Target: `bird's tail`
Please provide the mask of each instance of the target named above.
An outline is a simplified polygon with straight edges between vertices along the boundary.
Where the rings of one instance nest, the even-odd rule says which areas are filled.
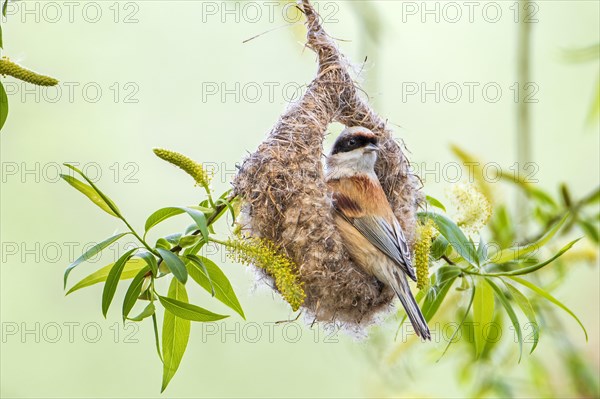
[[[391,285],[400,300],[413,327],[418,336],[424,339],[431,340],[431,335],[426,321],[411,292],[405,274],[396,270],[393,271],[394,278]]]

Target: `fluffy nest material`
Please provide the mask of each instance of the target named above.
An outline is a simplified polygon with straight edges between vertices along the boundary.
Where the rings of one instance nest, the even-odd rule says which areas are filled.
[[[244,160],[233,183],[235,192],[243,199],[244,205],[242,212],[245,227],[252,235],[269,239],[279,246],[298,266],[306,297],[303,307],[319,321],[336,322],[358,326],[368,324],[380,311],[388,309],[394,298],[391,290],[366,273],[350,259],[334,223],[332,201],[325,182],[322,160],[324,135],[330,122],[337,121],[347,126],[362,126],[371,130],[379,137],[381,149],[376,167],[376,173],[411,246],[414,242],[417,208],[421,200],[418,179],[410,173],[407,159],[384,122],[359,95],[359,91],[348,72],[349,66],[333,41],[322,28],[317,14],[308,0],[304,0],[299,4],[307,19],[307,46],[317,54],[319,67],[317,77],[312,81],[303,97],[283,114],[258,149]]]

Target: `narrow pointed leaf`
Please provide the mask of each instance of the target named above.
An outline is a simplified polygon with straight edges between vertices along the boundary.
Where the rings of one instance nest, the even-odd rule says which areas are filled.
[[[96,186],[83,172],[74,166],[67,163],[62,164],[80,175],[89,185],[111,210],[113,214],[122,219],[120,212],[118,208],[115,203]]]
[[[438,361],[445,355],[452,343],[454,343],[454,339],[458,333],[462,331],[462,327],[473,305],[476,291],[476,287],[474,284],[471,289],[471,294],[469,302],[465,311],[465,313],[460,323],[449,340],[443,352]]]
[[[577,223],[582,230],[594,243],[599,244],[600,242],[600,234],[597,225],[596,225],[589,221],[583,220],[579,220]]]
[[[205,264],[202,259],[198,255],[190,254],[185,256],[189,262],[185,264],[191,276],[190,269],[196,278],[192,277],[197,283],[210,292],[213,297],[215,297],[215,288],[212,281],[210,273],[209,273]],[[209,288],[204,286],[205,285],[200,283],[205,281],[208,281]]]
[[[168,268],[179,281],[184,284],[187,282],[188,273],[184,263],[183,263],[179,257],[172,252],[161,248],[156,248],[161,257]]]
[[[522,268],[521,268],[507,272],[493,273],[489,273],[488,276],[514,276],[528,274],[536,271],[551,263],[558,258],[563,254],[569,250],[576,242],[581,239],[577,239],[572,241],[562,248],[559,252],[549,259],[543,262]]]
[[[155,339],[155,345],[159,358],[163,364],[163,368],[164,366],[164,361],[161,349],[160,339],[156,314],[155,312],[150,316],[152,317],[152,321]],[[153,302],[150,303],[154,306]],[[164,370],[163,373],[164,374]]]
[[[2,129],[7,119],[9,110],[8,98],[4,87],[2,83],[0,81],[0,130]]]
[[[460,256],[473,265],[478,265],[479,261],[476,249],[472,242],[467,238],[459,227],[452,221],[446,217],[440,214],[431,212],[425,212],[423,213],[419,213],[420,216],[431,218],[435,223],[439,232],[443,235],[452,247],[457,251]]]
[[[434,281],[434,285],[440,286],[449,280],[457,277],[463,272],[460,268],[456,266],[442,266],[435,272],[433,276],[435,276]]]
[[[163,374],[161,392],[163,392],[178,369],[186,349],[190,333],[191,321],[175,316],[172,312],[166,311],[164,317],[162,335],[163,365]],[[184,285],[180,283],[177,279],[172,278],[168,293],[168,299],[175,300],[184,303],[188,303],[188,296]]]
[[[147,251],[141,251],[134,256],[136,256],[144,260],[144,261],[150,268],[150,269],[155,277],[158,273],[158,264],[156,259],[154,255],[151,253]]]
[[[431,205],[440,209],[446,212],[446,208],[445,207],[440,201],[433,197],[427,195],[426,197],[426,201]]]
[[[72,287],[66,294],[66,296],[80,289],[87,287],[106,281],[107,277],[114,264],[115,263],[111,263],[84,278]],[[137,274],[145,265],[144,261],[140,259],[130,259],[126,264],[120,277],[123,280],[134,278]]]
[[[582,200],[583,204],[591,204],[596,202],[600,202],[600,187],[597,187],[592,193],[588,195]]]
[[[203,212],[192,207],[169,207],[160,209],[155,212],[146,220],[145,227],[145,235],[153,227],[165,220],[172,217],[186,212],[194,221],[200,231],[205,242],[208,240],[208,229],[206,217]]]
[[[568,218],[569,214],[567,214],[540,238],[536,241],[527,245],[505,249],[494,253],[490,254],[486,262],[500,264],[508,262],[514,262],[522,257],[540,249],[549,241],[551,240],[560,229]]]
[[[217,321],[229,317],[228,315],[222,315],[214,313],[208,310],[195,305],[194,305],[171,298],[167,297],[159,296],[160,301],[167,311],[172,313],[176,316],[186,320],[201,322],[206,322]]]
[[[235,211],[231,203],[226,198],[220,197],[215,203],[215,205],[218,206],[222,204],[226,205],[232,216],[232,226],[235,225],[236,217]],[[218,219],[220,215],[218,215],[216,219]]]
[[[528,298],[523,294],[515,287],[506,281],[504,279],[503,281],[515,301],[519,306],[524,314],[527,318],[532,326],[533,330],[533,342],[532,347],[530,353],[534,351],[538,343],[539,339],[539,326],[536,317],[535,312]]]
[[[156,211],[148,217],[145,223],[145,232],[147,233],[151,228],[168,219],[174,216],[184,213],[184,212],[181,208],[169,207],[167,208],[163,208]]]
[[[187,235],[180,238],[178,244],[180,247],[185,248],[193,246],[197,244],[202,238],[201,236],[197,235]]]
[[[123,320],[124,322],[131,310],[134,306],[137,301],[139,294],[140,296],[142,286],[147,273],[150,271],[150,267],[148,265],[142,269],[137,274],[132,281],[125,295],[122,310]]]
[[[449,245],[447,240],[442,235],[438,235],[433,242],[431,248],[431,256],[436,260],[440,259],[445,253]]]
[[[103,210],[112,216],[119,217],[110,207],[102,197],[90,186],[71,176],[62,174],[61,173],[60,177],[91,200],[95,204]]]
[[[522,333],[519,321],[517,316],[512,306],[506,297],[503,291],[490,279],[486,279],[487,283],[490,285],[496,294],[496,296],[505,309],[513,325],[515,332],[517,336],[519,347],[519,362],[521,361],[522,355],[522,350],[523,340]]]
[[[478,280],[473,306],[473,321],[476,358],[480,357],[488,340],[488,334],[490,330],[489,325],[492,323],[494,315],[494,293],[492,288],[483,278]]]
[[[82,255],[70,265],[67,268],[64,273],[64,289],[66,287],[68,276],[73,269],[80,264],[85,261],[93,257],[99,253],[107,247],[129,233],[122,233],[111,237],[95,245],[89,249]]]
[[[447,294],[450,288],[453,284],[457,277],[455,276],[446,279],[441,285],[432,287],[427,294],[425,298],[422,308],[422,312],[427,322],[429,322],[433,318]]]
[[[111,269],[107,277],[103,292],[102,299],[102,312],[105,318],[113,298],[116,291],[117,286],[126,263],[131,257],[134,252],[137,251],[137,247],[128,251],[119,258],[115,263]]]
[[[155,311],[155,306],[153,302],[150,302],[144,309],[141,313],[136,316],[132,317],[128,317],[128,320],[139,322],[146,318],[151,316],[154,315]]]
[[[237,297],[231,284],[227,277],[217,265],[209,259],[192,255],[187,255],[187,258],[191,261],[186,264],[190,277],[206,290],[212,293],[214,297],[230,308],[238,313],[241,317],[245,319],[245,315]]]
[[[484,239],[480,236],[479,244],[477,250],[478,257],[481,261],[481,259],[486,259],[487,257],[487,245]]]
[[[575,319],[582,329],[584,333],[586,338],[586,343],[588,340],[588,334],[583,324],[577,316],[567,307],[545,290],[522,278],[515,276],[508,276],[513,280],[522,285],[530,289],[562,309],[570,315]]]

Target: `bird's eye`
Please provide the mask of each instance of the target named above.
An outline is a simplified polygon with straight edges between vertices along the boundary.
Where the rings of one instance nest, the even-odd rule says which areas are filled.
[[[351,139],[348,141],[348,145],[351,146],[351,147],[356,145],[356,141],[355,139]]]

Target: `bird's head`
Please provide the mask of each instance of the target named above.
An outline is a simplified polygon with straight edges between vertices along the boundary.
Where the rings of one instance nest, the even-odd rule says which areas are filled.
[[[351,127],[345,129],[337,139],[333,146],[330,154],[327,158],[327,166],[328,174],[338,177],[346,177],[358,174],[367,174],[374,173],[374,166],[377,159],[378,145],[378,140],[375,134],[368,129],[363,127]]]

